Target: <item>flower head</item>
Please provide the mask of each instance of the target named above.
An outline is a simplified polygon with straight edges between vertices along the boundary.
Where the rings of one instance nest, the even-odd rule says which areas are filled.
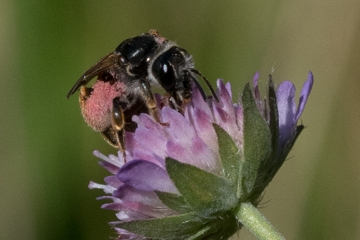
[[[226,239],[235,233],[241,226],[236,213],[241,203],[250,202],[256,206],[259,202],[264,189],[272,179],[283,163],[303,127],[296,124],[303,111],[313,83],[311,71],[302,89],[298,109],[295,104],[295,87],[290,81],[284,81],[275,91],[271,78],[268,85],[268,95],[262,100],[257,86],[258,74],[254,76],[252,91],[249,84],[247,84],[238,103],[233,103],[230,84],[224,84],[221,80],[217,81],[218,102],[210,98],[205,102],[197,88],[194,86],[192,101],[186,106],[184,116],[166,105],[160,111],[161,121],[167,123],[168,126],[161,125],[147,114],[132,117],[138,126],[134,133],[126,132],[126,154],[128,163],[124,164],[121,154],[107,157],[96,151],[95,155],[103,160],[101,163],[112,175],[105,178],[105,185],[90,182],[89,188],[102,188],[107,195],[99,199],[112,199],[111,203],[104,204],[103,208],[114,210],[119,221],[112,223],[121,239],[146,239],[155,238],[168,239],[201,238]]]

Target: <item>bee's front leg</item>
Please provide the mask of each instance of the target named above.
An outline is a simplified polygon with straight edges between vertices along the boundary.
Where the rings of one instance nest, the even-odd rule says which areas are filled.
[[[149,115],[153,117],[155,120],[157,122],[164,126],[169,126],[169,123],[165,123],[160,120],[159,115],[158,109],[154,96],[151,91],[148,85],[143,82],[141,85],[144,91],[144,97],[145,103],[148,109],[149,113]]]

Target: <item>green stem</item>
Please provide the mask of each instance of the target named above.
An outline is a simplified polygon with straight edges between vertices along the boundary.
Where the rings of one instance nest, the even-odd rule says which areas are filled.
[[[273,227],[257,209],[258,208],[254,207],[251,203],[242,203],[237,211],[236,216],[238,220],[239,221],[260,240],[285,240],[285,238]]]

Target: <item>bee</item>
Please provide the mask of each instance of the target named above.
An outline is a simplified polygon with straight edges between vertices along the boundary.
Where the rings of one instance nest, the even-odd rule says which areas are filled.
[[[87,124],[96,131],[100,133],[109,144],[122,152],[125,160],[125,131],[134,132],[137,126],[132,120],[132,116],[146,113],[150,115],[160,124],[167,125],[160,121],[156,100],[151,90],[151,86],[159,86],[166,90],[165,100],[172,108],[182,113],[186,104],[190,101],[192,93],[192,85],[196,84],[204,100],[208,99],[195,75],[200,76],[211,91],[212,96],[218,101],[216,94],[208,81],[200,72],[195,69],[192,57],[186,50],[179,47],[172,41],[165,39],[155,30],[150,30],[150,32],[125,40],[112,52],[102,58],[79,78],[67,95],[67,99],[80,89],[79,101],[82,114]],[[89,81],[97,76],[97,80],[92,87],[86,87]]]

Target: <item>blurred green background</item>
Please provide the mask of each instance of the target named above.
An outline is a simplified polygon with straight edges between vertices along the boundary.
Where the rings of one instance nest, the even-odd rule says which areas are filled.
[[[360,144],[360,66],[360,1],[273,1],[165,1],[122,1],[118,0],[98,1],[47,1],[1,0],[0,17],[0,107],[1,111],[0,124],[1,129],[0,146],[1,155],[0,180],[0,239],[107,239],[115,234],[106,223],[117,219],[113,212],[100,209],[102,202],[94,200],[103,192],[87,189],[90,179],[100,183],[107,174],[98,164],[92,152],[95,148],[107,154],[116,152],[86,125],[81,117],[76,96],[66,100],[66,94],[81,74],[105,54],[111,51],[123,40],[155,28],[164,36],[173,40],[193,54],[197,68],[214,83],[218,77],[231,82],[236,96],[257,70],[261,75],[261,83],[264,87],[268,74],[273,73],[276,84],[288,78],[295,83],[299,92],[309,70],[314,72],[315,84],[306,109],[301,119],[306,128],[281,170],[267,189],[260,212],[288,239],[360,239],[360,192],[359,188],[360,174],[359,148]],[[250,232],[242,230],[234,239],[255,239]]]

